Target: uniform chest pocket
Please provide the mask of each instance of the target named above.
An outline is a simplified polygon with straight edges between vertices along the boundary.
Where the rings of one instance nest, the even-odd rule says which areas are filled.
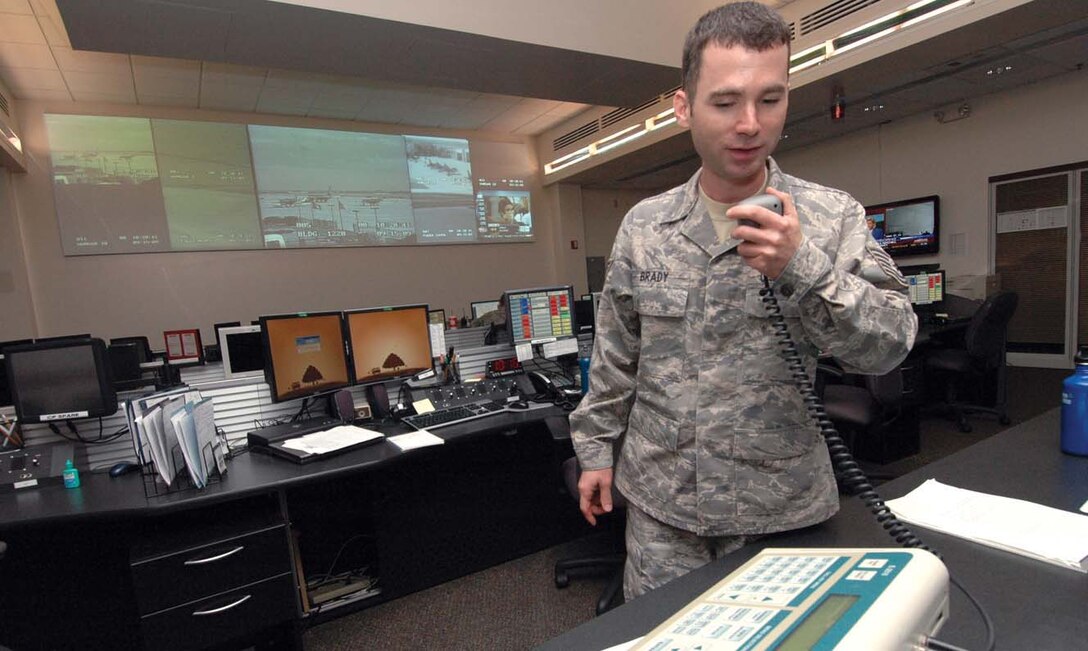
[[[677,361],[684,353],[685,327],[689,294],[689,287],[685,281],[670,278],[668,282],[658,282],[635,286],[636,307],[641,322],[642,338],[641,359],[646,360],[671,358]]]
[[[770,314],[764,301],[765,297],[760,294],[763,288],[761,285],[749,287],[745,293],[744,311],[749,315],[761,318],[767,318]],[[783,316],[789,318],[800,317],[800,309],[796,300],[790,300],[776,293],[777,303]]]

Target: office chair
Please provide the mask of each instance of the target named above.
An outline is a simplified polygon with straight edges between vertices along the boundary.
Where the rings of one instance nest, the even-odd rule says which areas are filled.
[[[609,575],[609,580],[598,600],[595,614],[600,615],[617,605],[617,596],[622,604],[623,569],[626,556],[623,545],[624,523],[623,513],[626,508],[626,501],[620,493],[613,488],[613,512],[607,517],[602,517],[598,520],[599,526],[604,528],[613,548],[620,550],[557,560],[553,578],[558,589],[568,587],[571,575],[590,576]],[[579,496],[577,485],[581,470],[576,457],[571,457],[562,464],[563,479],[569,494],[578,502]]]
[[[961,348],[938,349],[927,355],[924,362],[926,370],[945,375],[947,380],[944,407],[951,410],[962,433],[970,432],[972,428],[966,417],[968,413],[982,412],[997,416],[1000,423],[1005,426],[1010,423],[1006,409],[1006,372],[1005,353],[1008,324],[1015,312],[1019,299],[1015,292],[1003,291],[994,294],[987,298],[972,317],[965,334],[965,346]],[[984,380],[996,373],[996,393],[993,407],[963,402],[959,400],[960,384],[973,381],[976,386],[985,384]]]
[[[840,369],[819,363],[816,374],[824,376],[823,387],[823,403],[828,416],[853,454],[883,463],[889,456],[888,452],[891,429],[903,416],[904,385],[902,368],[898,366],[887,374],[848,376]],[[891,479],[891,475],[883,475],[866,470],[871,479]],[[842,380],[852,379],[857,382],[827,383],[828,376]]]

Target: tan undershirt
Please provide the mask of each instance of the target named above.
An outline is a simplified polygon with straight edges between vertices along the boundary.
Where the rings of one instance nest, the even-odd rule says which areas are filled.
[[[699,195],[707,209],[718,238],[718,243],[722,244],[731,239],[733,230],[736,225],[736,221],[726,217],[726,212],[736,203],[723,203],[710,198],[699,183]],[[768,176],[765,171],[764,180],[759,191],[753,195],[765,193]]]

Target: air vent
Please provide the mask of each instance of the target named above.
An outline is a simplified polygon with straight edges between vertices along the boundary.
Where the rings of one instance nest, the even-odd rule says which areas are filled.
[[[602,129],[607,127],[629,116],[639,112],[659,102],[662,97],[658,96],[636,107],[628,108],[623,108],[617,109],[606,114],[600,118],[600,125]]]
[[[876,4],[882,0],[837,0],[814,12],[801,18],[801,36],[806,35],[842,19],[849,15],[867,7]]]
[[[567,146],[587,136],[597,133],[600,129],[598,121],[593,121],[582,126],[557,138],[553,142],[553,150],[558,151]]]
[[[788,26],[789,27],[790,37],[790,41],[796,40],[797,36],[796,23],[791,21]]]
[[[0,110],[2,110],[4,114],[10,117],[9,106],[7,98],[0,92]]]

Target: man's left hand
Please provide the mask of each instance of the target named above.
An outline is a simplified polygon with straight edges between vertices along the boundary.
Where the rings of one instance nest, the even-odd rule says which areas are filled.
[[[756,223],[759,227],[742,224],[737,225],[732,234],[734,238],[742,240],[737,249],[739,256],[751,267],[770,279],[775,280],[783,272],[802,242],[802,235],[796,210],[790,195],[768,187],[765,191],[781,200],[783,207],[783,215],[779,215],[769,209],[753,205],[737,205],[729,209],[727,216],[732,219],[746,219]]]

